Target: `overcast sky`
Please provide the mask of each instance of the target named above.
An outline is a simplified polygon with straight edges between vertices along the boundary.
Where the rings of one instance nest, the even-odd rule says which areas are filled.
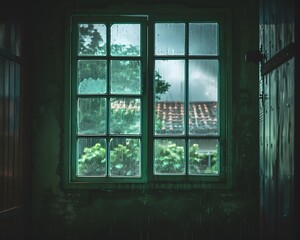
[[[217,101],[218,99],[217,93],[218,85],[218,64],[217,60],[191,60],[189,63],[189,97],[190,101]],[[157,60],[155,66],[156,69],[162,77],[162,79],[166,80],[171,86],[166,94],[161,96],[161,101],[183,101],[184,97],[185,75],[185,67],[184,60]]]

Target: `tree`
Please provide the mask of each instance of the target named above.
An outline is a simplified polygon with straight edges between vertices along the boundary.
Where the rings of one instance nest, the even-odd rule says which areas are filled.
[[[155,81],[155,90],[156,96],[155,96],[157,100],[160,100],[161,98],[160,96],[168,91],[169,87],[171,86],[167,81],[162,79],[161,74],[160,76],[159,72],[155,71],[154,79]]]
[[[79,31],[79,55],[105,55],[106,51],[106,46],[102,37],[98,30],[95,28],[94,24],[80,24]]]
[[[139,61],[129,60],[113,60],[111,63],[112,72],[111,70],[112,92],[139,93],[140,91],[140,83],[141,73]],[[79,55],[106,55],[107,44],[94,24],[81,24],[79,30]],[[105,61],[86,60],[84,61],[80,61],[79,66],[80,71],[78,73],[78,77],[79,83],[86,79],[98,80],[96,79],[106,80],[107,72],[103,69],[106,69]],[[114,44],[110,46],[112,56],[139,56],[140,52],[137,46],[121,44]],[[168,91],[170,85],[165,79],[164,81],[159,73],[156,70],[154,75],[156,99],[160,99],[160,96]]]

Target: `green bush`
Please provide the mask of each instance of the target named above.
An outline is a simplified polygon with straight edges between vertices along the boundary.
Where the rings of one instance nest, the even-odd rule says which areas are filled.
[[[125,144],[117,144],[110,152],[110,173],[111,175],[122,176],[139,176],[140,174],[140,147],[139,140],[137,139],[126,139]]]
[[[139,140],[135,139],[127,139],[123,143],[119,143],[112,147],[110,154],[110,174],[114,176],[140,176],[140,149]],[[184,173],[185,168],[184,153],[184,147],[176,145],[177,144],[170,141],[166,144],[157,144],[156,148],[154,169],[157,174],[177,174]],[[78,175],[82,176],[105,175],[106,173],[106,149],[98,143],[89,148],[87,146],[78,160]],[[209,153],[201,152],[198,144],[193,144],[189,149],[189,173],[197,175],[202,174],[218,174],[219,170],[218,158],[218,154],[217,150]]]
[[[190,167],[189,172],[192,174],[209,174],[207,173],[213,174],[217,174],[219,171],[218,162],[218,158],[217,145],[216,147],[216,151],[214,151],[209,153],[205,152],[201,152],[198,144],[193,144],[189,149],[189,155]]]
[[[81,156],[78,160],[78,175],[89,176],[105,175],[106,171],[106,149],[102,147],[100,143],[96,143],[95,145],[89,148],[88,147],[84,148],[83,154]]]
[[[160,173],[168,173],[172,174],[177,173],[184,173],[185,166],[184,162],[184,147],[182,146],[178,146],[174,143],[170,141],[165,145],[166,144],[156,144],[155,149],[155,162],[154,167],[155,173],[159,174]]]

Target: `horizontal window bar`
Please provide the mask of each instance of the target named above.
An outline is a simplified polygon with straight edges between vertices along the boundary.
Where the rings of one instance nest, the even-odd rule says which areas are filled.
[[[187,135],[189,136],[185,135],[156,135],[152,137],[155,139],[166,138],[170,138],[187,139],[203,139],[201,138],[208,139],[219,139],[220,137],[220,135]]]
[[[128,95],[124,94],[111,94],[107,93],[101,94],[83,94],[77,93],[77,98],[92,98],[96,97],[107,98],[120,98],[124,97],[128,98],[132,98],[134,99],[138,97],[139,98],[143,95],[141,94],[135,94],[129,93]]]
[[[188,59],[218,59],[221,57],[218,55],[171,55],[173,56],[165,55],[155,55],[154,58],[156,60],[166,60],[173,59],[177,60]]]
[[[115,134],[117,135],[111,134],[102,134],[104,135],[98,134],[78,134],[76,135],[78,139],[81,138],[111,138],[111,139],[116,138],[133,138],[140,139],[142,137],[141,134],[131,134],[133,135],[127,134],[119,135]]]
[[[112,56],[108,55],[104,56],[94,55],[87,55],[89,56],[79,55],[81,56],[76,56],[76,59],[79,60],[93,60],[97,59],[102,60],[142,60],[143,57],[141,56]]]

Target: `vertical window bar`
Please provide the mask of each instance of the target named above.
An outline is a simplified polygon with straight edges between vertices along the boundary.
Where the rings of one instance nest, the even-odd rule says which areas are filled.
[[[148,152],[147,156],[148,162],[146,165],[148,169],[148,173],[151,178],[154,174],[154,146],[153,148],[154,142],[154,115],[153,111],[154,101],[154,90],[153,92],[154,86],[154,35],[155,37],[154,28],[154,22],[149,20],[148,25],[148,49],[149,49],[147,58],[148,62],[147,64],[148,66],[148,75],[149,82],[147,88],[148,86],[148,96],[147,111],[149,122],[147,129],[149,138],[149,143]]]
[[[189,131],[189,24],[190,23],[186,22],[185,33],[186,34],[185,39],[185,85],[186,83],[185,90],[185,147],[186,145],[185,157],[186,161],[185,162],[185,174],[188,175],[189,175],[188,167],[189,165],[189,143],[188,139]]]
[[[106,177],[108,178],[110,174],[110,166],[109,168],[110,162],[110,147],[112,139],[112,138],[109,137],[110,133],[110,120],[109,122],[110,116],[110,80],[111,76],[110,67],[111,46],[110,48],[111,40],[111,23],[106,23],[106,40],[107,44],[106,49],[107,73],[107,77],[106,81],[107,81],[106,87],[107,85],[106,93],[107,98],[106,111],[107,111],[106,118],[106,129],[107,127],[106,134]]]
[[[217,100],[217,108],[218,106],[217,113],[217,134],[218,132],[217,136],[219,136],[216,138],[220,139],[221,131],[221,127],[220,123],[221,125],[220,116],[220,108],[221,110],[220,105],[221,103],[220,98],[221,80],[220,82],[221,78],[220,74],[221,70],[221,66],[220,57],[218,60],[218,82],[217,80],[218,86],[218,90],[217,95],[218,93]]]
[[[70,47],[71,53],[70,59],[71,63],[70,66],[71,70],[70,75],[70,83],[71,87],[70,94],[70,103],[71,109],[70,113],[71,117],[70,122],[71,127],[69,131],[70,131],[70,141],[71,149],[70,153],[71,159],[71,164],[69,165],[70,179],[76,178],[78,170],[77,163],[78,152],[77,141],[78,137],[77,136],[77,109],[74,107],[77,106],[77,74],[78,76],[77,70],[78,52],[79,36],[78,38],[79,30],[79,26],[77,21],[73,22],[71,19],[70,26],[70,37],[71,37],[70,41],[71,49]],[[76,84],[73,82],[76,81]]]
[[[218,152],[218,174],[220,177],[222,169],[220,168],[222,167],[221,160],[222,162],[221,156],[225,156],[221,153],[225,148],[224,143],[222,138],[223,134],[223,129],[221,129],[221,101],[220,102],[221,94],[221,72],[223,68],[221,61],[223,59],[223,55],[221,58],[220,53],[220,46],[221,48],[220,39],[220,22],[217,22],[217,47],[218,53],[217,51],[218,61],[218,107],[217,117],[218,125],[218,134],[217,138],[218,146],[217,150]],[[225,98],[225,105],[227,104],[226,101],[227,101]],[[223,114],[222,114],[223,117],[225,115]],[[222,105],[224,104],[223,102]],[[222,140],[222,144],[221,142]]]

